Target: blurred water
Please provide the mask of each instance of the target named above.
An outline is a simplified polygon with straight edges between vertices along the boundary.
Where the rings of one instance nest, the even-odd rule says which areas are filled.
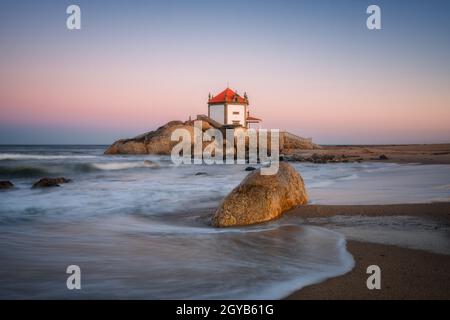
[[[336,216],[323,218],[310,218],[306,219],[305,223],[321,226],[338,232],[345,235],[348,240],[394,245],[407,248],[423,250],[439,254],[450,255],[450,226],[426,217],[406,216],[347,216],[340,215]]]
[[[197,298],[280,298],[300,287],[348,272],[353,267],[353,260],[346,250],[344,236],[333,231],[304,223],[299,219],[288,217],[266,224],[246,228],[214,229],[208,225],[209,217],[222,198],[248,174],[243,165],[201,166],[174,166],[167,156],[103,156],[104,146],[0,146],[0,180],[10,179],[15,185],[14,190],[0,191],[0,298]],[[312,203],[393,203],[449,200],[450,166],[430,166],[383,164],[334,164],[320,165],[295,163],[295,167],[302,172]],[[32,183],[43,176],[62,176],[73,179],[72,183],[49,189],[31,189]],[[71,264],[79,265],[82,270],[82,290],[67,291],[65,268]]]
[[[306,186],[311,199],[311,203],[324,204],[394,204],[417,203],[444,202],[450,201],[450,165],[421,165],[417,164],[373,163],[342,163],[321,165],[306,163],[293,163],[294,167],[300,172],[305,179]]]

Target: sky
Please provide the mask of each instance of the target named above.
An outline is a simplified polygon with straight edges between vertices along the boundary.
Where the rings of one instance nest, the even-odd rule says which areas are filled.
[[[1,0],[0,5],[0,144],[108,144],[119,138],[131,137],[156,128],[171,120],[186,120],[199,114],[207,114],[208,93],[217,94],[229,86],[240,93],[247,92],[250,102],[250,114],[263,119],[262,127],[286,130],[324,144],[449,143],[450,137],[450,1],[441,0],[381,0],[235,1],[166,1],[98,1],[33,1]],[[66,25],[66,7],[75,3],[81,7],[81,30],[67,30]],[[366,27],[367,7],[376,3],[381,9],[382,30],[370,30]]]

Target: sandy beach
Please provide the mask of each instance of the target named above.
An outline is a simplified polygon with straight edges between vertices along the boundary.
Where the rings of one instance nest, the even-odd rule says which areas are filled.
[[[410,144],[406,145],[334,145],[321,146],[321,149],[307,150],[292,150],[289,154],[294,154],[306,158],[310,157],[314,154],[321,156],[334,156],[337,158],[344,158],[349,161],[380,161],[392,163],[409,163],[432,164],[450,164],[450,144]],[[383,154],[386,158],[379,160]]]
[[[432,217],[444,223],[450,223],[450,202],[437,202],[435,203],[401,204],[379,205],[307,205],[295,208],[285,213],[288,214],[298,215],[304,218],[315,217],[330,217],[338,215],[351,215],[374,216],[411,216]]]
[[[427,251],[404,248],[397,246],[364,242],[349,240],[346,247],[355,259],[355,266],[353,270],[345,275],[330,279],[321,283],[306,287],[288,296],[287,299],[450,299],[450,256],[432,253]],[[312,205],[301,207],[291,210],[289,214],[297,215],[304,218],[311,217],[330,217],[339,215],[384,216],[413,216],[430,218],[443,225],[450,223],[450,203],[432,203],[430,204],[337,206]],[[368,290],[366,286],[367,276],[366,267],[374,264],[379,265],[381,269],[381,290]]]
[[[286,299],[450,299],[450,276],[447,272],[450,268],[450,256],[393,245],[347,240],[347,249],[354,256],[355,266],[352,271],[342,276],[330,279],[318,284],[306,287],[289,295]],[[332,155],[347,158],[351,161],[376,162],[385,162],[403,164],[411,163],[424,164],[450,164],[450,144],[434,144],[418,145],[325,146],[313,152],[322,155]],[[413,216],[431,219],[440,225],[450,225],[450,203],[444,202],[431,203],[378,205],[308,205],[293,209],[288,214],[298,215],[303,218],[330,218],[338,216],[387,217],[406,216]],[[382,290],[368,290],[366,286],[367,276],[366,267],[373,264],[379,265],[382,273]],[[312,151],[295,151],[295,153],[304,157],[312,156]],[[381,154],[387,157],[380,161]]]
[[[356,264],[355,268],[348,274],[328,280],[319,284],[306,287],[288,296],[287,299],[450,299],[450,276],[448,272],[450,265],[450,256],[434,254],[419,250],[407,249],[394,246],[349,241],[346,246],[354,257]],[[381,290],[368,290],[366,286],[366,280],[369,275],[366,272],[366,267],[375,263],[381,267]]]

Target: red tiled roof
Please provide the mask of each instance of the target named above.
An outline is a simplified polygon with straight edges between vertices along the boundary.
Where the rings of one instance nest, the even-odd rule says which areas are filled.
[[[260,119],[255,117],[249,116],[246,118],[247,121],[252,122],[254,121],[255,122],[263,121]]]
[[[208,101],[209,104],[214,103],[233,103],[231,102],[238,103],[247,104],[247,103],[246,99],[245,99],[232,90],[228,88],[223,91]]]

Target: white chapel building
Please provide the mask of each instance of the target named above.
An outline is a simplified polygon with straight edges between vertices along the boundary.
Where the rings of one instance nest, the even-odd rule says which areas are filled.
[[[208,117],[223,125],[228,125],[241,126],[249,129],[251,123],[259,123],[263,120],[253,117],[251,117],[249,111],[249,102],[246,92],[243,97],[242,97],[229,88],[214,96],[209,95],[208,106]]]

